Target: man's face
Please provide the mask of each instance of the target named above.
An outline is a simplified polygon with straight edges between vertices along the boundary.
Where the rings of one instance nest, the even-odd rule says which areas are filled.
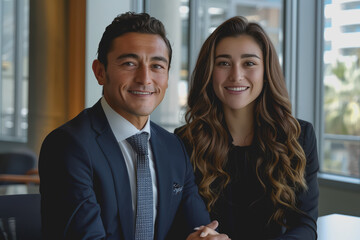
[[[138,128],[141,129],[147,121],[148,117],[159,104],[163,98],[168,85],[169,56],[168,49],[164,41],[159,35],[138,33],[127,33],[114,39],[107,57],[108,62],[107,69],[96,59],[93,64],[93,69],[99,84],[103,86],[104,92],[104,96],[110,106],[118,113]]]

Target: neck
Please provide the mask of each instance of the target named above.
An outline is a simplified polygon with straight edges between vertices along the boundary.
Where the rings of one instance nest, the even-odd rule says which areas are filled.
[[[147,122],[148,118],[144,119],[137,119],[130,121],[138,130],[142,130],[145,126]]]
[[[254,135],[254,111],[252,107],[248,107],[238,110],[224,109],[225,119],[228,128],[233,140],[232,144],[236,146],[247,146],[251,145]]]
[[[114,111],[120,115],[125,119],[131,123],[133,125],[139,130],[143,129],[145,126],[149,118],[149,115],[137,115],[124,110],[119,108],[116,108],[110,100],[109,102],[106,96],[104,96],[107,103],[112,109]]]

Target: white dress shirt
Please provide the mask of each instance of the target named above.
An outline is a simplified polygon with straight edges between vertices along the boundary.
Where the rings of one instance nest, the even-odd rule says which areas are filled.
[[[153,201],[154,217],[153,221],[155,227],[155,222],[157,211],[156,207],[158,202],[157,191],[157,185],[155,168],[153,159],[153,155],[149,140],[151,135],[150,126],[150,115],[147,122],[143,129],[139,130],[133,125],[119,114],[112,109],[109,105],[104,97],[102,97],[101,102],[102,107],[105,113],[106,117],[119,145],[126,163],[127,171],[128,172],[131,191],[132,197],[132,206],[134,214],[134,224],[135,220],[136,200],[137,199],[136,192],[136,165],[137,153],[133,150],[131,146],[126,140],[127,138],[139,133],[143,132],[147,132],[149,135],[148,144],[149,160],[149,164],[152,181],[153,191]]]

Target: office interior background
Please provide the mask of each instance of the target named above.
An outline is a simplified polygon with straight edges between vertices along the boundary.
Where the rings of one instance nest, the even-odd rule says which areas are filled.
[[[202,43],[206,38],[221,22],[235,15],[244,15],[251,21],[259,22],[267,31],[277,49],[284,73],[292,104],[293,114],[297,117],[311,122],[314,126],[317,134],[319,159],[321,167],[319,175],[320,192],[319,209],[319,216],[337,213],[360,216],[360,10],[360,1],[348,0],[140,0],[0,0],[0,153],[20,149],[29,149],[38,154],[43,139],[52,130],[78,114],[83,108],[92,106],[101,96],[101,89],[92,73],[91,66],[92,62],[97,56],[97,46],[105,28],[116,15],[127,11],[146,12],[159,19],[165,24],[174,52],[169,78],[169,87],[164,100],[150,118],[170,131],[184,123],[183,117],[186,106],[189,79]]]

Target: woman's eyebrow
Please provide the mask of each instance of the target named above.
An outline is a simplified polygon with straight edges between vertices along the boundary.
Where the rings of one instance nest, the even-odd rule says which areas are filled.
[[[218,58],[227,58],[231,59],[231,56],[227,54],[219,54],[221,55],[217,55],[215,58],[215,59]]]
[[[254,57],[260,59],[260,57],[258,55],[254,54],[243,54],[242,53],[241,58],[249,58]]]

